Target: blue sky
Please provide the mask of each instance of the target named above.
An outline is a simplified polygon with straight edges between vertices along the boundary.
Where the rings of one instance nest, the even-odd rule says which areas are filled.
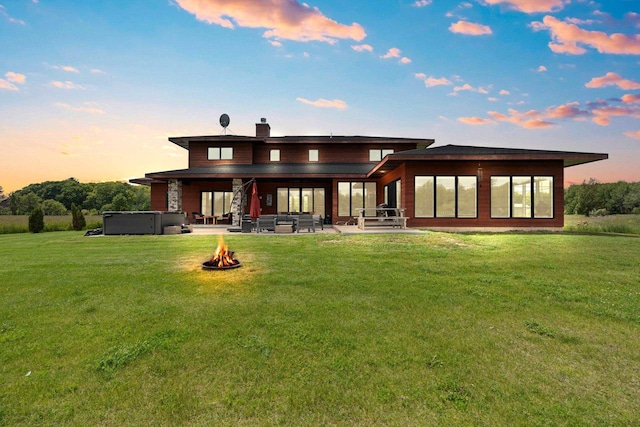
[[[0,183],[6,194],[30,183],[74,177],[83,182],[126,179],[150,172],[187,167],[187,152],[167,141],[168,136],[217,135],[223,132],[217,120],[223,112],[232,117],[228,133],[252,136],[261,117],[267,117],[274,135],[357,135],[436,138],[436,145],[452,144],[610,153],[610,160],[566,169],[566,185],[593,178],[606,182],[619,180],[640,181],[640,3],[636,0],[589,1],[585,0],[358,1],[313,0],[303,3],[293,0],[160,0],[154,1],[0,0],[0,128],[3,165],[0,171]]]

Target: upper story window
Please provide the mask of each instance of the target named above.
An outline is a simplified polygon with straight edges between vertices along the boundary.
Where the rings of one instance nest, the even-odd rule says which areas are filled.
[[[208,153],[207,151],[208,160],[229,160],[233,159],[233,147],[208,147]]]
[[[275,162],[279,162],[280,160],[280,150],[278,149],[271,149],[270,152],[270,161]]]
[[[370,149],[369,152],[369,160],[372,161],[381,161],[386,155],[395,153],[393,149]]]
[[[309,162],[318,162],[319,160],[319,150],[317,149],[309,149]]]

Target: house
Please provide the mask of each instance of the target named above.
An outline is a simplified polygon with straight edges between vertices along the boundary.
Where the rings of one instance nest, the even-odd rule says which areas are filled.
[[[609,158],[607,154],[448,145],[430,148],[436,142],[432,139],[350,136],[271,136],[271,126],[263,119],[256,126],[256,136],[219,135],[215,136],[171,137],[170,141],[188,151],[188,169],[148,173],[132,183],[151,185],[151,210],[182,211],[190,216],[195,213],[219,219],[234,210],[236,223],[246,201],[235,196],[247,181],[255,178],[260,196],[262,214],[274,214],[282,212],[313,212],[333,223],[351,220],[359,214],[361,208],[374,208],[381,204],[403,209],[409,226],[443,230],[458,229],[557,229],[563,226],[563,194],[564,168]]]

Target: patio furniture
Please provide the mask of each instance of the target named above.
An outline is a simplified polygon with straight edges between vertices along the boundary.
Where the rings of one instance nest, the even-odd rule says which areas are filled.
[[[398,227],[399,228],[406,229],[406,222],[408,218],[404,216],[404,209],[400,208],[384,208],[379,207],[375,208],[363,208],[359,209],[360,214],[357,219],[358,228],[364,230],[368,224],[371,226],[390,226],[394,228]],[[375,211],[375,216],[367,216],[367,213],[371,212]]]
[[[313,231],[315,234],[315,222],[313,216],[309,214],[302,214],[294,218],[294,223],[295,233],[299,233],[301,229],[305,229],[309,232]]]
[[[193,223],[196,224],[200,223],[204,224],[205,218],[201,213],[196,212],[192,212]]]
[[[259,233],[263,231],[275,231],[277,215],[263,215],[256,219],[256,232]]]

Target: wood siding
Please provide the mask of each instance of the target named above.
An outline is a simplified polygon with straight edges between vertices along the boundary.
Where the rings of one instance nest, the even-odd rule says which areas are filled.
[[[271,163],[270,158],[270,151],[273,149],[280,149],[280,163],[308,163],[308,153],[310,149],[318,149],[319,157],[318,163],[369,163],[373,166],[378,162],[369,162],[369,149],[392,149],[396,152],[415,148],[415,144],[390,144],[386,145],[374,144],[286,144],[270,143],[257,145],[254,150],[254,163]]]
[[[408,163],[402,183],[403,203],[406,209],[406,215],[410,217],[407,224],[413,227],[492,227],[525,228],[529,227],[550,228],[562,227],[564,223],[563,160],[555,161],[496,161],[474,162],[455,162],[457,161]],[[415,218],[414,207],[415,175],[452,176],[478,176],[478,168],[482,168],[482,180],[478,179],[477,218]],[[554,189],[553,199],[554,203],[553,218],[491,218],[491,192],[490,181],[492,176],[553,176],[554,182]]]
[[[154,211],[167,211],[167,198],[168,184],[164,183],[151,183],[150,205],[150,209]]]
[[[251,164],[253,160],[253,145],[250,143],[240,143],[224,142],[218,143],[196,142],[191,142],[189,146],[189,168],[206,167],[218,165],[237,164]],[[208,147],[233,147],[233,159],[229,160],[208,160]]]

